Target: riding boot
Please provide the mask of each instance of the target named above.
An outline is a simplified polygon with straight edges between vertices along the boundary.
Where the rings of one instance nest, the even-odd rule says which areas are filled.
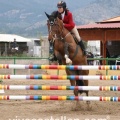
[[[86,55],[86,52],[85,47],[82,40],[78,42],[78,44],[82,50],[84,55]]]
[[[52,61],[57,61],[57,58],[54,53],[50,56],[49,60]]]
[[[49,49],[50,55],[49,60],[52,61],[57,61],[57,59],[54,53],[54,51],[53,42],[50,42],[50,46]]]

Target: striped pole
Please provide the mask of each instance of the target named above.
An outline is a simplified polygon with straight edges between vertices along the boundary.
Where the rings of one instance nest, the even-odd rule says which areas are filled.
[[[4,89],[0,89],[0,94],[6,93],[4,91]]]
[[[60,76],[62,75],[0,75],[0,79],[21,79],[19,80],[24,79],[35,79],[39,80],[37,79],[42,80],[40,79],[47,80],[70,80],[68,79],[73,80],[120,80],[120,76],[117,76],[113,75],[115,76],[111,76],[107,75],[109,76],[95,75],[67,75],[69,76],[65,75]]]
[[[14,64],[0,64],[0,69],[56,69],[63,70],[67,69],[72,70],[89,70],[87,69],[92,70],[120,70],[120,65],[100,65],[96,66],[95,64],[95,66],[91,65],[93,66],[89,65],[24,65],[16,64],[18,65]]]
[[[16,94],[16,96],[12,95],[6,95],[4,96],[0,96],[0,100],[72,100],[87,101],[109,101],[116,102],[120,102],[120,97],[99,97],[95,96],[97,97],[93,96],[88,96],[90,97],[82,96],[41,96],[37,95],[33,96],[29,95],[30,96],[22,95],[17,96]]]
[[[35,85],[0,85],[0,90],[88,90],[103,91],[120,91],[120,86],[45,86],[41,85],[43,86]]]

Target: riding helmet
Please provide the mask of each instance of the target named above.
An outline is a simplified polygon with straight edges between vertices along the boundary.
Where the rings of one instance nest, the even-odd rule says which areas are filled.
[[[63,7],[65,10],[66,6],[66,2],[62,1],[59,1],[57,5],[57,7]]]

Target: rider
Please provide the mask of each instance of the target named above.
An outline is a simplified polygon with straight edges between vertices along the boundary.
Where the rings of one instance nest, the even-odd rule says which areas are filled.
[[[85,47],[81,38],[79,34],[75,25],[75,21],[74,23],[72,14],[67,8],[66,2],[62,1],[58,2],[57,6],[58,10],[56,11],[58,14],[59,20],[60,18],[63,22],[65,28],[72,33],[73,33],[78,41],[78,44],[82,50],[84,55],[86,55]],[[54,12],[55,14],[55,11]]]
[[[14,41],[12,44],[12,49],[14,49],[18,50],[18,45],[15,38]]]

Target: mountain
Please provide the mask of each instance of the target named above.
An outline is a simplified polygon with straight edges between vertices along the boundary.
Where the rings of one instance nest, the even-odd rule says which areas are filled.
[[[104,21],[102,20],[108,19],[112,17],[120,16],[120,6],[119,8],[120,4],[120,1],[118,0],[97,0],[93,2],[91,3],[93,4],[88,4],[90,5],[83,8],[84,9],[79,9],[75,10],[73,14],[74,14],[74,16],[76,23],[81,24],[87,24],[95,22]]]
[[[38,37],[41,35],[45,35],[47,34],[47,30],[46,21],[47,19],[44,13],[45,12],[49,13],[49,14],[53,11],[57,9],[56,5],[58,1],[54,0],[10,0],[11,1],[5,0],[0,0],[0,33],[15,34],[16,34],[29,37]],[[99,21],[112,17],[120,15],[119,13],[120,9],[120,1],[118,0],[74,0],[76,1],[70,0],[65,0],[69,9],[73,12],[74,19],[77,25],[92,23],[98,21]]]

